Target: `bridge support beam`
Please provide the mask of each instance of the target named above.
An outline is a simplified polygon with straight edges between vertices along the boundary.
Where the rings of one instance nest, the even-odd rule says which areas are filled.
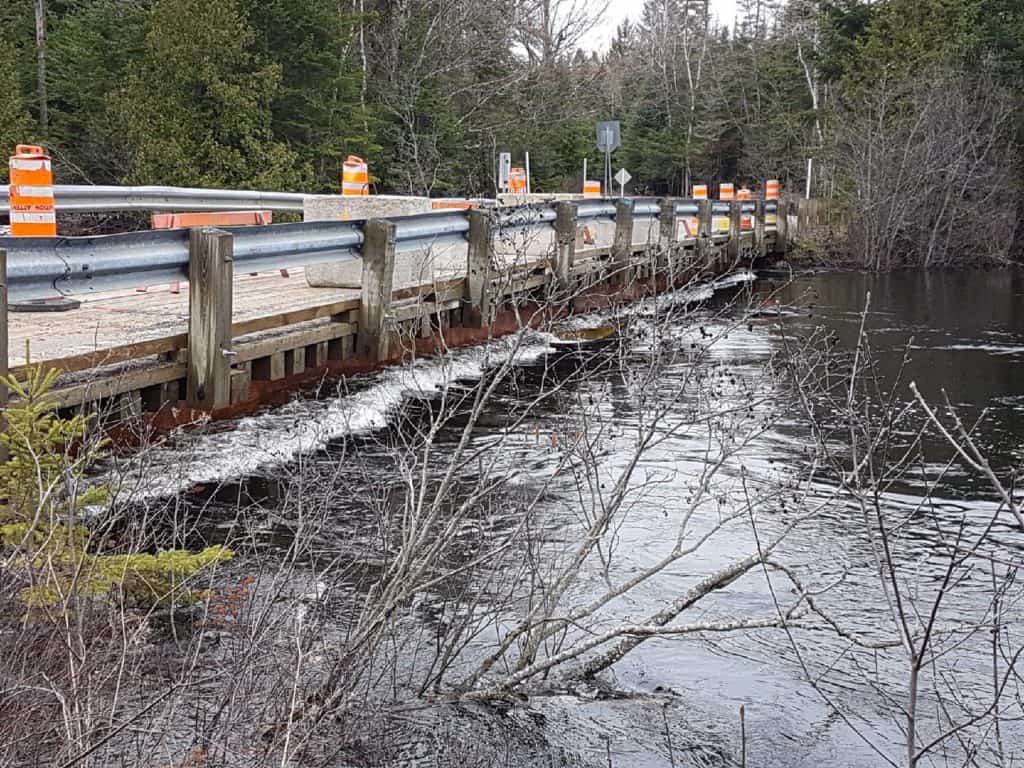
[[[666,274],[670,284],[674,282],[676,274],[675,266],[677,247],[677,227],[676,198],[668,197],[660,200],[659,223],[659,242],[657,250],[657,258],[655,262],[654,279],[660,273]]]
[[[577,225],[577,207],[575,203],[567,201],[556,202],[556,212],[555,231],[556,235],[554,269],[555,280],[558,290],[567,291],[571,289],[571,276],[575,258],[576,235]]]
[[[467,275],[464,285],[463,308],[463,325],[472,328],[483,328],[493,323],[495,312],[492,281],[495,272],[494,265],[494,242],[496,231],[494,214],[490,211],[472,209],[468,211],[469,225],[467,259]]]
[[[741,249],[741,238],[742,234],[741,223],[741,201],[733,201],[730,203],[729,216],[729,238],[726,250],[726,254],[730,262],[735,263],[739,260]]]
[[[755,206],[754,217],[754,257],[760,257],[766,255],[765,218],[765,201],[760,199],[753,202]]]
[[[774,254],[785,255],[788,250],[788,244],[789,234],[788,229],[789,218],[788,214],[789,210],[789,203],[781,199],[777,201],[777,215],[776,236],[774,250]]]
[[[700,269],[707,268],[713,251],[712,232],[712,208],[711,201],[707,199],[699,199],[697,203],[698,232],[696,250]]]
[[[393,222],[383,219],[370,219],[365,222],[363,229],[364,239],[362,253],[363,260],[357,343],[358,354],[372,362],[381,362],[389,357],[389,331],[388,326],[393,288],[396,242],[396,227]]]
[[[205,410],[212,410],[228,406],[231,400],[232,316],[233,296],[233,236],[229,233],[215,228],[196,228],[189,231],[189,316],[186,400],[189,407]]]
[[[614,284],[622,284],[630,281],[632,274],[630,266],[632,261],[633,222],[633,206],[631,200],[617,199],[615,205],[615,229],[611,252],[611,258]]]

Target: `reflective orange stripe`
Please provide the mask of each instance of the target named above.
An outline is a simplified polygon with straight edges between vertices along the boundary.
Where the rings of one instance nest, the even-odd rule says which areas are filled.
[[[342,175],[342,195],[349,196],[364,196],[369,194],[368,186],[369,182],[368,166],[361,158],[354,156],[348,156],[343,164]]]
[[[780,195],[780,182],[777,180],[767,180],[765,188],[765,199],[770,200],[777,200]]]
[[[583,184],[583,193],[584,197],[600,197],[601,193],[601,184],[599,181],[589,180],[585,180]]]
[[[732,183],[721,183],[719,186],[719,197],[720,201],[731,201],[735,199],[734,186]]]
[[[692,196],[695,199],[708,199],[708,190],[707,185],[693,185]]]
[[[519,192],[525,192],[526,188],[526,174],[524,169],[515,167],[510,170],[509,181],[509,191],[514,193]]]
[[[53,195],[51,163],[40,146],[18,145],[15,155],[10,158],[9,196],[10,206],[10,235],[15,236],[56,236],[56,218]]]

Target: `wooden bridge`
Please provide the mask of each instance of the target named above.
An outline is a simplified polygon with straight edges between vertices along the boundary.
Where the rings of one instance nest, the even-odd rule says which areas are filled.
[[[580,221],[575,202],[554,203],[554,221],[548,226],[504,223],[494,210],[467,210],[468,234],[409,249],[396,244],[396,219],[371,219],[363,222],[359,288],[310,287],[302,270],[235,274],[232,233],[212,228],[191,229],[189,236],[189,284],[177,294],[165,287],[110,291],[88,296],[78,308],[68,312],[6,313],[9,369],[19,375],[29,363],[58,369],[61,374],[52,397],[60,408],[86,408],[101,414],[107,427],[145,422],[163,426],[187,422],[209,412],[214,418],[243,414],[324,376],[350,373],[515,331],[531,314],[551,318],[672,289],[696,278],[718,275],[769,253],[785,253],[787,216],[781,206],[776,222],[757,200],[751,217],[731,202],[725,224],[714,222],[711,203],[698,200],[696,222],[677,214],[677,200],[660,200],[656,217],[634,217],[635,200],[614,200],[614,217]]]

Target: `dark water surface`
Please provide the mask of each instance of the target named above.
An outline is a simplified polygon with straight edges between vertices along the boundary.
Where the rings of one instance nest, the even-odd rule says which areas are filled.
[[[835,666],[830,692],[851,716],[845,723],[805,684],[798,654],[781,631],[768,630],[731,636],[651,640],[614,667],[605,682],[623,698],[563,694],[536,697],[520,709],[544,734],[550,764],[641,766],[738,764],[741,704],[745,709],[748,766],[875,766],[883,762],[851,725],[889,755],[899,755],[900,729],[884,696],[901,701],[905,670],[895,663],[864,673],[872,655],[849,653],[846,642],[823,633],[797,637],[798,647],[816,671]],[[1024,408],[1024,275],[1017,271],[869,275],[850,273],[803,276],[788,284],[780,277],[763,277],[751,289],[764,296],[773,291],[793,311],[781,320],[765,316],[741,325],[713,347],[712,357],[740,380],[763,380],[765,363],[780,349],[782,334],[801,334],[825,325],[845,346],[854,346],[868,292],[871,297],[867,324],[883,380],[896,380],[909,345],[910,358],[902,375],[935,400],[943,389],[971,420],[983,416],[978,436],[997,470],[1020,464]],[[169,484],[197,484],[185,503],[236,508],[241,495],[273,509],[283,478],[294,474],[298,456],[306,469],[336,474],[340,455],[354,477],[365,476],[368,490],[387,470],[390,455],[372,431],[387,428],[390,411],[416,391],[421,398],[452,379],[471,381],[488,362],[484,352],[457,352],[449,369],[425,360],[406,373],[391,372],[357,382],[339,397],[300,401],[195,439],[174,451],[191,459],[164,479]],[[784,558],[822,582],[846,572],[846,580],[822,600],[848,627],[876,637],[889,636],[886,607],[870,564],[859,516],[839,502],[786,542]],[[645,477],[669,478],[644,489],[643,502],[620,529],[615,575],[626,576],[664,553],[666,520],[702,463],[704,444],[698,435],[680,435],[645,456]],[[750,551],[751,538],[740,533],[715,538],[698,556],[647,584],[609,612],[608,618],[647,614],[706,572]],[[795,410],[758,440],[744,459],[750,472],[794,471],[807,461],[807,427]],[[374,523],[353,495],[354,479],[345,494],[329,497],[333,521],[319,536],[319,558],[371,547]],[[538,436],[568,414],[573,397],[547,403],[521,429],[520,439],[509,446],[509,460],[541,477],[552,460]],[[935,514],[984,518],[994,505],[992,490],[967,471],[952,471],[936,491]],[[557,355],[547,338],[531,340],[518,384],[504,390],[482,426],[480,440],[536,388],[530,370],[546,375]],[[716,596],[704,618],[772,614],[764,576],[749,576]],[[611,373],[588,380],[582,389],[603,400],[612,421],[629,422],[636,410],[636,396]],[[935,532],[924,517],[909,521],[901,556],[927,579],[940,567],[929,557]],[[965,621],[985,615],[986,579],[969,581],[943,608]],[[728,321],[713,303],[673,331],[680,345],[724,327]],[[967,646],[959,667],[965,687],[983,687],[986,673],[984,649]],[[891,489],[886,501],[895,509],[917,505],[928,471]],[[607,462],[610,477],[625,459],[628,446],[610,438]],[[573,502],[572,489],[555,487],[547,503],[553,512]],[[1017,531],[1000,523],[995,534],[1012,549],[1019,547]],[[523,747],[513,765],[539,764],[546,758]],[[600,573],[585,577],[578,599],[601,588]],[[640,360],[645,342],[641,321],[629,343]],[[1006,731],[1007,750],[1021,757],[1020,732]],[[267,521],[266,541],[288,536],[288,528]],[[425,626],[438,618],[427,603],[420,615]],[[440,447],[459,436],[454,425],[439,438]],[[947,452],[937,442],[930,460],[940,464]],[[826,497],[834,487],[822,476],[816,492]],[[551,531],[553,541],[573,530],[568,523]],[[481,739],[492,733],[476,713],[477,727]],[[777,385],[780,402],[793,396],[784,384]],[[225,481],[214,492],[208,481]]]

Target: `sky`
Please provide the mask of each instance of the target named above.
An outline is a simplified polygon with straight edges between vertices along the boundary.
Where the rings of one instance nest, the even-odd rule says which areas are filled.
[[[595,40],[592,49],[603,51],[607,49],[618,25],[626,19],[633,21],[637,20],[641,14],[643,4],[643,0],[609,0],[608,8],[603,21],[594,31]],[[735,0],[711,0],[712,13],[721,21],[731,26],[735,11]]]

